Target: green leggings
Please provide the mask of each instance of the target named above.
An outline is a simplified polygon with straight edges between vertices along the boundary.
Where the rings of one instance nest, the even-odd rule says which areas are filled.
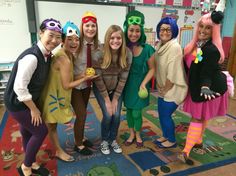
[[[140,131],[142,127],[142,109],[140,109],[136,110],[127,108],[127,112],[126,116],[128,124],[129,129],[130,128],[134,128],[135,131]]]

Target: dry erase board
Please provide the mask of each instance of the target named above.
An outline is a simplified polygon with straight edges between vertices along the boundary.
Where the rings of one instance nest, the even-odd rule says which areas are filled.
[[[62,24],[63,25],[69,20],[73,21],[76,25],[80,26],[82,16],[86,11],[90,11],[94,13],[97,17],[98,22],[99,40],[103,43],[106,30],[107,30],[110,25],[115,24],[121,26],[123,29],[123,24],[127,10],[126,6],[111,6],[86,4],[57,2],[36,1],[35,3],[36,13],[36,17],[38,25],[45,19],[48,18],[54,18],[59,20]]]
[[[31,46],[31,41],[30,34],[28,30],[28,22],[27,18],[26,1],[24,0],[1,0],[0,3],[0,40],[1,38],[0,47],[0,63],[4,63],[8,62],[15,61],[18,56],[22,51]]]

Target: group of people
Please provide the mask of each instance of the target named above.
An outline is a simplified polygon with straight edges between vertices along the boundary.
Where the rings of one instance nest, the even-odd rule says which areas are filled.
[[[202,145],[202,137],[208,120],[218,115],[225,115],[227,108],[227,99],[228,95],[226,75],[221,72],[219,64],[223,62],[224,58],[220,35],[220,22],[222,18],[222,12],[215,12],[202,16],[196,25],[195,33],[192,40],[185,48],[183,53],[181,47],[177,41],[179,29],[175,19],[168,17],[161,19],[156,28],[157,37],[159,41],[155,50],[151,45],[147,44],[144,29],[145,19],[143,14],[136,10],[128,12],[122,29],[119,25],[112,25],[107,29],[103,46],[98,39],[98,28],[96,16],[91,12],[86,12],[82,18],[80,29],[70,20],[62,28],[59,21],[52,19],[45,19],[40,26],[39,41],[21,54],[15,62],[5,93],[5,104],[10,116],[19,123],[25,157],[24,161],[18,169],[18,173],[23,176],[27,176],[32,174],[49,175],[49,171],[44,167],[39,165],[36,161],[36,155],[48,132],[50,138],[56,149],[55,157],[67,162],[75,161],[74,157],[66,153],[60,146],[57,131],[57,123],[69,123],[75,113],[74,132],[74,150],[83,155],[91,155],[93,143],[84,137],[84,130],[90,93],[92,88],[102,112],[103,117],[101,123],[101,142],[100,149],[103,154],[110,154],[110,149],[117,153],[122,153],[122,149],[116,140],[120,123],[120,116],[123,102],[126,109],[126,117],[130,134],[124,143],[125,147],[135,143],[138,148],[143,147],[143,141],[140,134],[142,129],[142,109],[149,105],[149,95],[145,98],[139,97],[138,92],[142,89],[150,91],[150,81],[155,75],[158,92],[158,111],[162,132],[162,136],[153,142],[160,148],[172,148],[177,146],[175,135],[175,125],[171,116],[180,104],[184,102],[184,111],[190,113],[192,118],[187,135],[185,148],[177,157],[184,162],[187,163],[191,149],[197,145]],[[89,75],[85,73],[86,68],[95,68],[96,75]],[[51,52],[61,43],[61,47],[52,57]]]

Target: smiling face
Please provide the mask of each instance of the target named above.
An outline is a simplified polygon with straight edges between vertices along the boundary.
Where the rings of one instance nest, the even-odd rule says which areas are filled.
[[[140,40],[141,34],[141,29],[139,25],[130,25],[128,28],[127,36],[129,40],[129,41],[133,43],[138,42],[139,38]]]
[[[94,38],[97,32],[97,27],[96,23],[92,22],[93,21],[88,21],[88,22],[83,24],[83,28],[84,38],[88,41]]]
[[[118,32],[114,32],[111,34],[109,43],[110,47],[113,51],[116,51],[121,47],[122,43],[122,38],[121,31],[116,31]]]
[[[50,52],[54,49],[60,44],[62,39],[61,37],[61,33],[59,32],[58,32],[51,30],[46,29],[46,30],[40,32],[40,39],[45,48],[48,52]]]
[[[74,53],[78,50],[79,44],[79,37],[77,35],[73,35],[71,36],[67,36],[65,39],[64,43],[63,44],[63,48],[64,46],[65,50],[69,51],[70,53]]]
[[[169,24],[162,24],[160,28],[160,34],[159,32],[160,39],[162,42],[164,44],[170,40],[171,40],[172,36],[172,32],[171,27]]]
[[[212,26],[210,25],[205,24],[201,23],[199,24],[198,33],[198,40],[209,40],[212,36]]]

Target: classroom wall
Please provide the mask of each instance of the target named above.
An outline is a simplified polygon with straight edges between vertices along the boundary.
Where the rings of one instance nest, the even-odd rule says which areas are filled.
[[[25,0],[0,0],[0,36],[1,40],[0,45],[0,63],[4,63],[14,61],[22,51],[31,46],[31,38],[28,26],[27,12]],[[108,6],[84,4],[51,2],[47,1],[35,1],[37,20],[37,26],[45,18],[51,17],[58,18],[64,24],[68,20],[73,20],[79,26],[81,18],[85,11],[90,10],[94,12],[98,16],[99,30],[99,38],[102,43],[107,28],[112,24],[117,24],[123,27],[123,23],[127,10],[127,6]],[[222,31],[223,36],[232,37],[233,33],[233,29],[236,19],[236,0],[227,0],[225,15]],[[152,28],[154,32],[157,24],[161,18],[164,7],[144,6],[139,5],[134,7],[145,14],[146,20],[145,28]],[[190,9],[177,9],[168,5],[168,10],[177,10],[179,18],[178,23],[179,27],[182,27],[186,22],[193,25],[200,16],[200,10],[195,9],[193,15],[187,14],[186,16],[185,10],[192,10]],[[183,39],[188,40],[188,36],[184,36]],[[185,43],[182,44],[184,47]]]
[[[81,20],[83,15],[86,11],[90,11],[94,13],[96,15],[98,24],[99,36],[99,40],[103,43],[106,30],[107,30],[110,25],[114,24],[118,25],[122,27],[125,17],[127,11],[127,7],[125,6],[111,6],[97,5],[87,4],[67,3],[55,2],[37,1],[36,3],[35,1],[36,13],[37,25],[39,25],[44,19],[49,18],[54,18],[59,20],[62,24],[62,26],[69,20],[73,21],[76,25],[80,26]]]
[[[156,30],[156,26],[159,22],[161,19],[163,13],[169,14],[171,13],[177,16],[178,16],[177,23],[179,27],[184,27],[184,25],[186,25],[194,27],[197,21],[201,16],[201,11],[199,10],[192,10],[193,12],[193,14],[185,14],[186,11],[189,11],[189,9],[181,9],[172,7],[168,7],[166,8],[167,10],[168,11],[164,12],[164,7],[143,6],[142,6],[136,6],[135,9],[140,11],[140,12],[144,13],[145,17],[145,27],[148,28],[153,28],[154,32]],[[189,18],[185,21],[184,17]]]
[[[19,54],[24,50],[30,46],[31,44],[30,34],[28,30],[28,22],[27,18],[26,1],[24,0],[11,0],[13,1],[5,0],[1,0],[0,3],[0,40],[1,38],[0,47],[0,63],[4,63],[8,62],[15,61]]]
[[[234,32],[234,26],[236,22],[236,0],[227,0],[226,3],[226,8],[224,14],[225,15],[224,18],[222,31],[222,35],[223,37],[227,36],[228,37],[232,37]]]

